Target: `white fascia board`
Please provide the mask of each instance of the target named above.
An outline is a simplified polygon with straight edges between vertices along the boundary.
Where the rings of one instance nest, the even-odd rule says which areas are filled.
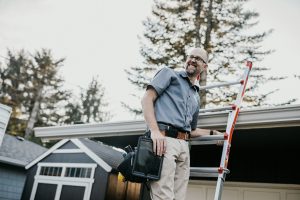
[[[102,159],[87,147],[79,140],[77,139],[71,139],[72,142],[79,148],[84,151],[84,153],[90,157],[92,159],[106,171],[111,173],[112,167],[109,165]]]
[[[71,125],[59,126],[47,127],[35,128],[35,136],[43,138],[45,140],[50,139],[71,138],[94,137],[107,137],[114,136],[135,135],[139,135],[145,132],[146,126],[145,121],[139,120],[141,121],[132,121],[118,122],[91,124],[85,124]]]
[[[300,105],[295,105],[291,106],[272,107],[263,109],[245,109],[240,111],[238,119],[236,123],[235,129],[249,129],[264,128],[285,127],[300,126]],[[206,114],[199,114],[198,125],[201,128],[225,129],[227,123],[228,113],[224,112],[217,113]]]
[[[28,169],[34,165],[47,156],[60,147],[64,144],[70,140],[68,139],[64,139],[58,142],[54,145],[48,150],[44,153],[42,154],[34,160],[29,163],[29,164],[25,166],[25,169]]]
[[[44,140],[67,138],[94,137],[103,137],[140,135],[144,133],[146,128],[145,122],[141,120],[137,121],[131,121],[107,123],[71,125],[35,128],[35,136],[40,137]],[[236,129],[245,129],[264,128],[283,127],[300,126],[300,105],[291,105],[289,106],[285,106],[265,108],[249,109],[241,109],[235,128]],[[206,128],[224,130],[227,124],[228,112],[217,112],[213,113],[204,113],[199,115],[198,120],[198,127],[202,128]]]
[[[9,164],[14,166],[25,167],[25,165],[28,164],[24,161],[22,161],[15,159],[11,158],[2,156],[0,156],[0,163],[2,163]]]

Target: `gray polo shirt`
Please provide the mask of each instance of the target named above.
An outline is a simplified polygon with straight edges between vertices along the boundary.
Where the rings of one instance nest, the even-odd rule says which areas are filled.
[[[155,75],[153,79],[147,87],[147,89],[154,88],[158,95],[157,99],[154,106],[155,112],[155,116],[158,123],[160,122],[168,124],[183,130],[184,131],[189,131],[196,129],[198,115],[200,106],[199,107],[200,99],[198,93],[199,89],[196,85],[192,85],[185,71],[177,72],[172,69],[168,68],[163,68]]]

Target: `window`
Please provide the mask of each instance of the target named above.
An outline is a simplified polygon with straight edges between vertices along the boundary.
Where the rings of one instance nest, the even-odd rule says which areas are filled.
[[[40,175],[45,176],[61,176],[62,171],[62,167],[43,167],[45,166],[41,167],[40,174]]]
[[[89,168],[78,168],[72,167],[68,167],[66,168],[65,177],[69,177],[84,178],[90,178],[91,174],[91,170],[93,169]]]
[[[95,170],[97,166],[96,164],[76,163],[40,163],[38,167],[38,168],[37,172],[39,176],[43,176],[44,178],[49,177],[71,178],[84,178],[89,179],[93,178]]]

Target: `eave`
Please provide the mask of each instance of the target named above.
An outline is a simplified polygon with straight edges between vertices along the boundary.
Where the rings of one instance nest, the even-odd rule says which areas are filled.
[[[95,137],[110,137],[115,136],[138,135],[143,134],[146,128],[146,123],[142,120],[138,120],[136,121],[128,121],[104,123],[86,124],[70,125],[46,127],[39,127],[35,128],[35,136],[43,139],[44,140],[52,140],[66,138]],[[289,105],[289,106],[249,109],[242,109],[236,124],[235,129],[243,129],[266,128],[283,127],[300,126],[300,105]],[[227,124],[228,112],[219,112],[215,113],[208,113],[200,114],[198,118],[198,124],[200,128],[206,128],[224,130]]]

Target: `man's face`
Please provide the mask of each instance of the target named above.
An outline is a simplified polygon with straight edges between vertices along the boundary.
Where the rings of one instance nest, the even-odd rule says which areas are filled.
[[[188,76],[193,77],[195,77],[199,75],[205,70],[206,70],[207,65],[206,64],[199,55],[199,54],[196,50],[191,52],[186,61],[186,63],[185,68],[188,75]]]

